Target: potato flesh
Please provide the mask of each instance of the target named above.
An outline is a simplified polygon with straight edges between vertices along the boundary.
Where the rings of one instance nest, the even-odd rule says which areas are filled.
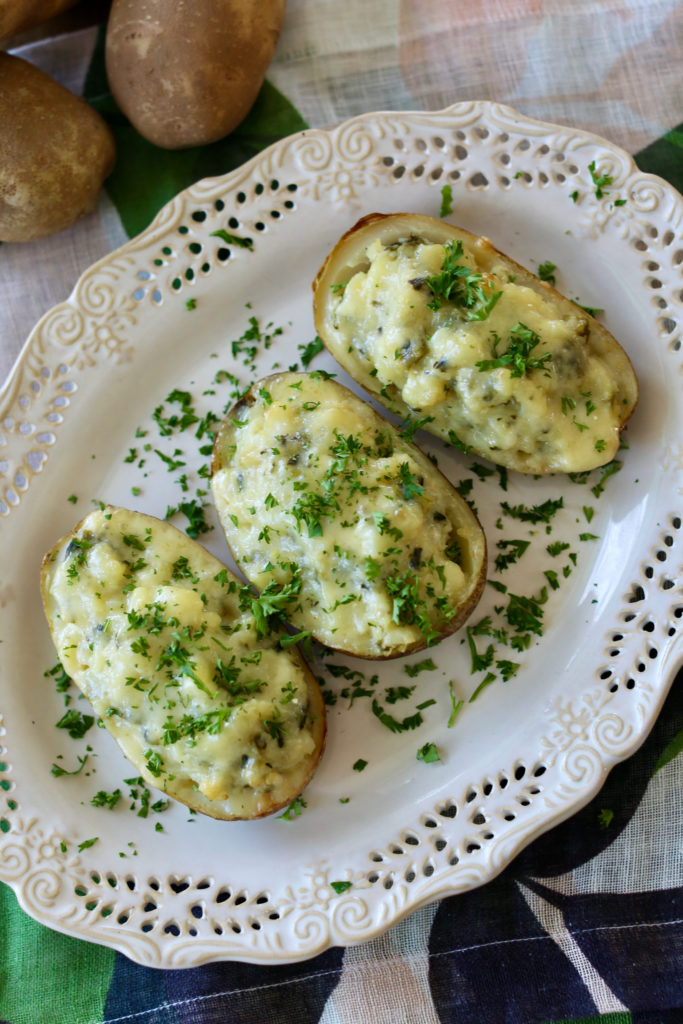
[[[229,413],[227,430],[218,435],[212,485],[215,503],[231,549],[244,573],[260,591],[269,583],[298,588],[282,614],[298,629],[310,631],[319,641],[362,657],[388,657],[440,639],[472,598],[479,581],[485,547],[481,530],[472,512],[427,459],[347,389],[313,375],[285,374],[268,379],[253,389],[254,401]],[[245,415],[245,427],[231,426]]]
[[[46,611],[60,660],[126,754],[149,784],[217,816],[252,817],[290,801],[305,784],[320,750],[321,722],[313,721],[311,680],[297,652],[278,650],[276,639],[257,636],[251,611],[240,609],[241,585],[208,553],[167,524],[128,510],[107,508],[89,514],[74,535],[59,544],[45,562],[43,593]]]
[[[384,225],[392,219],[377,217],[377,226],[359,230],[356,251],[335,263],[333,253],[319,277],[316,298],[318,330],[333,354],[357,380],[381,395],[386,404],[426,420],[425,429],[455,444],[511,468],[532,473],[589,470],[610,460],[618,449],[620,429],[635,403],[638,388],[627,358],[614,340],[612,349],[592,342],[599,325],[572,303],[497,252],[489,243],[453,228],[455,238],[463,247],[455,264],[476,276],[470,279],[485,300],[496,298],[489,310],[481,300],[470,309],[447,299],[439,300],[429,282],[436,282],[446,264],[448,227],[441,224],[438,241],[424,238],[431,218],[416,218],[415,234],[405,230],[411,218],[404,216],[394,237]],[[520,333],[531,357],[523,370],[500,359],[519,344]],[[352,251],[351,232],[345,249]],[[346,275],[344,261],[353,267]]]

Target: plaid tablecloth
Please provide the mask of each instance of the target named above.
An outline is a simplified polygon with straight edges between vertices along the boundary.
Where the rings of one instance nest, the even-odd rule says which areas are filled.
[[[649,737],[636,755],[613,770],[599,796],[573,818],[533,843],[493,883],[422,909],[378,939],[350,949],[336,949],[296,966],[263,967],[226,962],[182,971],[143,969],[113,951],[53,932],[26,917],[9,889],[0,885],[0,1019],[14,1024],[93,1024],[97,1022],[289,1024],[538,1024],[543,1022],[677,1024],[683,1020],[683,701],[679,677]],[[82,270],[146,226],[164,201],[199,177],[228,172],[267,144],[308,125],[325,126],[370,110],[438,108],[459,100],[492,98],[536,118],[589,129],[633,153],[639,166],[683,190],[683,4],[672,0],[289,0],[285,24],[266,83],[250,116],[229,138],[210,146],[170,154],[146,143],[129,125],[111,100],[104,70],[102,29],[98,25],[20,44],[13,49],[85,97],[107,118],[116,136],[119,160],[95,211],[62,234],[30,244],[0,245],[0,380],[9,372],[29,329],[44,312],[67,296]]]

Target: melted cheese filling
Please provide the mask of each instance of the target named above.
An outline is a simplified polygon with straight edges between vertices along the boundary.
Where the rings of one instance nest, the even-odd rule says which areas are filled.
[[[401,437],[346,389],[336,388],[333,402],[323,380],[293,374],[263,384],[243,426],[234,431],[234,448],[223,460],[228,463],[212,476],[212,488],[219,515],[238,563],[257,589],[288,587],[292,597],[282,605],[283,615],[299,629],[311,631],[319,641],[361,654],[377,654],[422,640],[435,641],[472,585],[472,570],[466,555],[473,537],[481,532],[473,516],[471,525],[454,525],[448,486],[424,458],[419,461]]]
[[[149,783],[183,799],[197,791],[210,801],[229,801],[231,814],[251,813],[287,795],[297,774],[316,749],[309,709],[308,680],[295,654],[277,649],[276,641],[256,635],[252,613],[240,609],[240,584],[207,552],[165,523],[121,509],[107,509],[89,514],[76,535],[56,555],[50,571],[46,608],[60,660],[131,761],[138,765]]]
[[[457,263],[481,276],[477,282],[485,299],[499,295],[483,319],[468,319],[481,314],[485,303],[475,301],[471,307],[446,299],[438,303],[427,281],[441,275],[446,249],[442,245],[410,240],[385,247],[378,239],[366,248],[368,268],[355,273],[332,300],[332,325],[343,351],[351,348],[380,385],[389,406],[394,395],[421,416],[432,416],[435,433],[459,443],[506,465],[508,451],[531,472],[588,468],[607,462],[618,446],[621,401],[611,368],[584,343],[589,321],[577,313],[566,314],[555,306],[550,291],[547,298],[511,277],[502,260],[483,270],[474,247],[464,250]],[[516,375],[513,365],[493,365],[513,347],[515,330],[521,327],[537,339],[531,350],[530,369]]]

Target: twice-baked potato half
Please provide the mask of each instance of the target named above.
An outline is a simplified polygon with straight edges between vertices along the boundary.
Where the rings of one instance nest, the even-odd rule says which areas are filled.
[[[321,758],[326,732],[324,704],[317,682],[296,648],[280,649],[278,634],[269,631],[267,617],[255,618],[251,591],[201,546],[169,524],[148,515],[106,505],[88,515],[44,557],[41,579],[42,598],[52,637],[63,666],[146,783],[202,813],[220,819],[247,819],[265,816],[289,804],[305,788]]]
[[[221,425],[214,444],[211,484],[215,505],[229,545],[241,570],[264,598],[271,600],[290,624],[327,646],[362,658],[387,659],[417,651],[455,631],[471,613],[481,594],[485,580],[486,546],[483,531],[468,504],[422,452],[358,396],[320,372],[305,374],[286,372],[260,380],[234,406]]]
[[[339,240],[322,265],[313,283],[315,328],[331,354],[359,384],[377,396],[389,409],[418,418],[424,429],[459,448],[523,473],[541,474],[590,470],[611,460],[619,446],[619,434],[637,404],[637,379],[625,351],[605,328],[579,306],[492,246],[489,240],[427,216],[409,214],[366,215]]]

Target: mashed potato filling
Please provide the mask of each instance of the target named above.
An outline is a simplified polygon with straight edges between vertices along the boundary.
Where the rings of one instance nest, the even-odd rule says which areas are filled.
[[[75,533],[48,555],[44,576],[44,601],[60,661],[93,706],[96,714],[149,783],[191,804],[198,795],[210,802],[226,802],[232,816],[252,816],[288,797],[299,776],[305,782],[308,765],[316,750],[316,727],[310,708],[309,680],[297,652],[280,650],[277,637],[261,634],[251,608],[252,594],[204,549],[167,524],[139,513],[106,507],[89,514]]]
[[[519,281],[489,244],[465,246],[460,241],[441,245],[411,237],[387,244],[376,238],[365,247],[363,267],[335,287],[329,301],[328,321],[340,351],[351,351],[374,377],[389,408],[395,398],[431,422],[428,428],[457,446],[529,472],[586,469],[605,463],[616,450],[625,399],[605,358],[586,344],[590,318],[577,307],[558,306],[551,288],[544,294]]]
[[[283,616],[330,646],[375,656],[419,642],[435,643],[471,592],[476,571],[471,560],[472,545],[483,544],[475,517],[429,461],[352,393],[314,374],[285,374],[264,380],[253,392],[253,400],[233,410],[229,439],[219,435],[217,455],[221,464],[211,476],[215,502],[230,545],[242,570],[260,591],[269,588],[274,596],[283,592]],[[465,506],[460,521],[453,516],[454,502]]]

